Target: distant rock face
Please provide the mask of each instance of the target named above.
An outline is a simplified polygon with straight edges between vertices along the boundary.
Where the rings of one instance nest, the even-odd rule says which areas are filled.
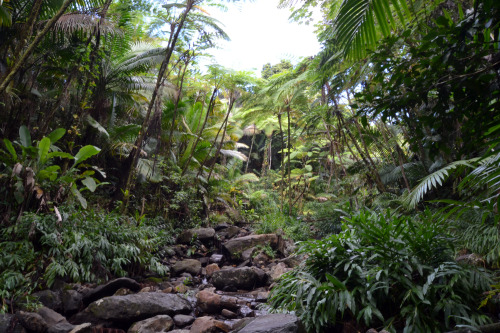
[[[190,313],[192,308],[189,302],[179,295],[153,292],[140,293],[122,296],[114,296],[106,297],[92,303],[82,312],[75,317],[75,322],[117,322],[121,323],[126,322],[133,322],[159,315],[168,315],[172,316],[181,313]]]
[[[251,235],[243,237],[235,238],[228,241],[223,244],[225,250],[230,254],[231,258],[236,259],[246,250],[258,245],[262,246],[269,245],[273,248],[276,248],[278,244],[278,236],[274,234],[263,234],[261,235]]]
[[[167,315],[159,315],[154,317],[150,318],[134,323],[129,329],[127,333],[162,333],[167,332],[173,327],[174,323],[171,317]]]
[[[251,290],[252,289],[263,285],[266,283],[267,275],[261,270],[255,267],[242,267],[240,268],[223,269],[213,273],[211,280],[214,286],[218,289],[223,289],[229,287],[233,287],[237,289]]]
[[[272,314],[270,315],[260,316],[250,320],[245,321],[242,326],[233,331],[235,333],[306,333],[305,329],[304,329],[299,320],[296,316],[287,314]]]
[[[201,265],[200,261],[193,259],[184,259],[186,260],[179,261],[174,264],[172,268],[173,273],[177,275],[178,275],[185,272],[192,274],[193,276],[198,275],[201,270]]]
[[[203,243],[208,243],[212,241],[215,235],[215,230],[212,228],[197,228],[195,229],[189,229],[182,232],[177,239],[177,243],[185,244],[189,244],[194,239],[201,241]]]

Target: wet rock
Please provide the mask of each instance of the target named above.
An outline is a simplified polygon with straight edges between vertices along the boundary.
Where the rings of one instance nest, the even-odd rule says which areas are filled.
[[[175,316],[174,315],[173,320],[174,322],[177,327],[184,327],[194,322],[195,318],[193,316],[180,314]]]
[[[216,288],[221,289],[228,286],[233,287],[239,289],[250,290],[260,286],[264,285],[266,281],[266,274],[261,270],[255,267],[242,267],[240,268],[224,269],[213,273],[211,281]]]
[[[85,323],[75,326],[74,327],[69,333],[93,333],[93,331],[91,327],[93,325],[90,323]]]
[[[212,254],[210,258],[210,263],[214,263],[218,264],[222,262],[224,258],[225,257],[221,254]]]
[[[236,259],[240,257],[242,252],[250,248],[260,245],[262,246],[269,245],[273,248],[276,248],[278,244],[278,239],[277,235],[273,234],[264,234],[260,235],[250,235],[248,236],[235,238],[228,241],[223,244],[224,249],[229,253],[232,258]]]
[[[177,242],[183,244],[190,244],[194,238],[195,239],[200,241],[203,243],[208,243],[212,241],[215,235],[215,230],[212,228],[199,228],[195,229],[189,229],[182,232],[177,239]]]
[[[45,306],[56,311],[61,311],[62,309],[62,302],[61,298],[60,293],[52,291],[53,290],[41,290],[43,291],[36,292],[32,294],[37,300]]]
[[[133,324],[126,333],[160,333],[167,332],[174,326],[174,322],[170,316],[166,315],[157,315],[157,316],[140,321]]]
[[[272,267],[270,272],[270,276],[272,280],[273,281],[277,281],[282,275],[291,270],[289,267],[288,269],[284,263],[278,263],[278,264]]]
[[[103,322],[110,322],[129,323],[160,315],[166,314],[171,316],[182,313],[189,313],[192,309],[190,303],[185,299],[179,295],[153,292],[154,293],[141,293],[123,296],[112,296],[101,299],[90,304],[84,311],[77,314],[74,319],[75,323],[90,322],[94,323]]]
[[[95,289],[91,290],[83,296],[83,301],[84,305],[87,305],[102,298],[107,296],[111,296],[118,290],[122,288],[127,288],[135,292],[139,291],[141,289],[139,284],[135,280],[128,278],[122,277],[124,278],[119,278],[111,281],[104,285],[99,286]]]
[[[209,278],[210,277],[214,274],[213,273],[220,270],[219,266],[215,263],[207,265],[206,270],[206,274]]]
[[[26,331],[24,327],[19,323],[15,316],[16,315],[8,314],[0,314],[0,332],[24,333],[26,333]]]
[[[251,320],[243,321],[241,325],[236,325],[240,327],[238,327],[232,332],[245,333],[304,333],[306,332],[296,316],[288,314],[273,314],[257,317]]]
[[[48,326],[44,319],[37,313],[20,311],[16,315],[21,324],[25,328],[29,331],[32,331],[38,333],[44,333],[48,331]]]
[[[83,298],[82,294],[75,290],[65,290],[62,294],[62,301],[63,309],[65,314],[69,314],[76,313],[80,308],[83,304],[82,300]]]
[[[227,309],[223,309],[221,312],[221,313],[225,318],[232,319],[237,318],[238,315],[235,313]]]
[[[228,332],[232,329],[228,325],[211,317],[204,316],[206,317],[200,317],[195,320],[190,330],[190,333],[213,333],[224,332]]]
[[[185,260],[179,261],[174,264],[172,268],[173,273],[176,275],[187,272],[193,275],[198,275],[201,270],[201,264],[198,260],[192,259],[187,259]]]
[[[209,290],[202,290],[196,295],[197,301],[197,305],[200,310],[205,313],[218,313],[221,308],[221,295],[216,294]]]
[[[189,291],[189,287],[187,287],[187,286],[183,284],[178,284],[180,285],[175,286],[174,291],[177,293],[187,293],[185,292]]]

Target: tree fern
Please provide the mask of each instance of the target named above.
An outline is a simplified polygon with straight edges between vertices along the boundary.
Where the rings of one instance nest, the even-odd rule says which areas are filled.
[[[415,208],[417,205],[429,191],[438,187],[438,186],[442,186],[443,182],[447,179],[452,171],[461,170],[465,167],[474,168],[474,166],[472,163],[476,162],[479,158],[474,158],[472,159],[455,161],[423,178],[420,182],[409,194],[403,201],[403,205],[409,208]]]

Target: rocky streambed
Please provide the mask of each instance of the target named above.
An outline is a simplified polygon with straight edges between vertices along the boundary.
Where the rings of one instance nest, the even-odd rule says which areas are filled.
[[[190,333],[229,332],[254,333],[275,332],[305,332],[296,316],[285,314],[267,314],[266,305],[270,287],[280,276],[300,263],[300,258],[291,255],[295,245],[278,234],[257,235],[244,228],[223,224],[212,228],[187,229],[178,237],[176,245],[165,249],[164,261],[170,268],[170,277],[162,279],[155,277],[119,278],[102,285],[67,284],[59,280],[52,289],[36,292],[35,296],[44,306],[33,312],[20,311],[14,314],[0,315],[0,332],[97,333],[151,333],[155,332]]]

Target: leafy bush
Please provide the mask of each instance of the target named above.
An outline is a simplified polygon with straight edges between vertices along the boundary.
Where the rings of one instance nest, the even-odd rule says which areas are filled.
[[[488,289],[491,280],[488,272],[480,268],[457,264],[454,260],[453,242],[444,225],[435,222],[427,213],[418,218],[392,215],[389,211],[380,215],[369,211],[362,211],[345,220],[342,226],[343,231],[324,240],[304,243],[299,251],[309,255],[303,266],[283,276],[277,287],[273,289],[270,301],[271,307],[275,310],[295,311],[309,329],[319,332],[333,327],[341,321],[357,322],[359,327],[384,327],[392,332],[402,330],[406,332],[436,332],[452,328],[458,324],[484,324],[488,319],[477,311],[481,293]]]
[[[312,222],[316,230],[317,236],[325,237],[334,234],[339,233],[341,230],[342,217],[346,214],[343,210],[349,210],[350,207],[348,203],[342,205],[342,204],[329,201],[321,203],[322,202],[313,201],[307,203],[304,208],[304,214],[308,221]]]
[[[92,211],[72,211],[65,214],[63,210],[64,221],[60,224],[53,215],[45,215],[25,214],[18,224],[3,230],[0,236],[0,275],[1,295],[5,311],[8,299],[15,299],[28,294],[40,284],[52,285],[57,278],[75,282],[100,282],[116,276],[133,275],[141,273],[147,270],[162,275],[168,273],[168,268],[160,263],[159,258],[155,254],[163,245],[172,243],[173,239],[167,234],[160,220],[143,220],[140,225],[133,219]]]

